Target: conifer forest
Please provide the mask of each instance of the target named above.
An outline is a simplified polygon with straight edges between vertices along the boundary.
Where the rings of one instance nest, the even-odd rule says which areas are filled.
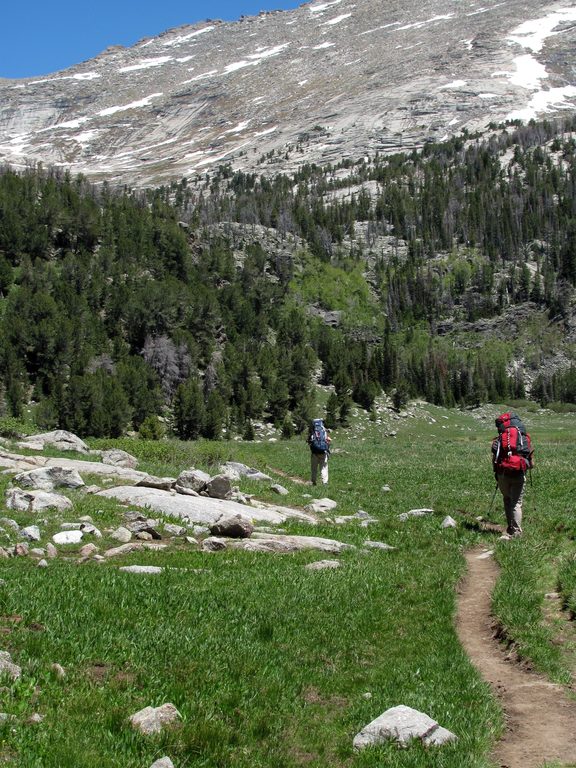
[[[222,167],[211,173],[150,191],[98,185],[55,169],[0,170],[0,409],[3,416],[19,418],[29,408],[39,429],[63,428],[89,437],[118,436],[132,430],[152,439],[168,431],[185,440],[236,434],[251,439],[256,421],[270,421],[287,436],[302,431],[315,412],[315,383],[331,386],[325,414],[329,426],[344,425],[353,402],[369,411],[384,391],[398,408],[414,396],[447,407],[529,398],[541,403],[576,403],[576,369],[570,364],[576,275],[576,118],[563,121],[492,126],[489,136],[462,136],[406,154],[366,157],[329,167],[305,165],[295,175],[257,176]]]

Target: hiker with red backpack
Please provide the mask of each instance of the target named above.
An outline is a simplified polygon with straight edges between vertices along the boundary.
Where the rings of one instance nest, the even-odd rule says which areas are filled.
[[[507,523],[505,538],[519,537],[522,533],[522,503],[525,487],[525,479],[527,470],[533,467],[533,451],[530,437],[519,417],[515,413],[509,412],[500,415],[495,419],[498,435],[492,442],[492,462],[498,490],[502,493]]]
[[[318,470],[320,470],[320,478],[323,485],[328,484],[328,461],[330,453],[330,448],[331,438],[321,418],[313,420],[307,442],[311,451],[311,481],[312,485],[317,485],[317,480]]]

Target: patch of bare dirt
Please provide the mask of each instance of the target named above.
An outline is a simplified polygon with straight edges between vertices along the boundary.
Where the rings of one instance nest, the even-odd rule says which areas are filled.
[[[267,465],[267,469],[274,472],[280,476],[290,480],[298,484],[303,485],[310,485],[310,482],[303,479],[299,477],[293,476],[278,468]]]
[[[490,553],[484,550],[474,550],[467,554],[467,574],[460,587],[457,617],[457,628],[461,643],[474,665],[489,684],[500,701],[505,717],[505,733],[495,749],[492,757],[500,768],[541,768],[549,762],[571,768],[576,767],[576,701],[569,698],[563,688],[513,662],[495,638],[493,618],[491,614],[491,593],[498,577],[498,567]]]

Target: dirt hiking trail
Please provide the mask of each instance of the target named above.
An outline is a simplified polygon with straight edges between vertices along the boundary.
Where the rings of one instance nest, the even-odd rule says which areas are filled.
[[[499,569],[489,551],[477,549],[467,553],[467,573],[459,589],[457,629],[460,640],[470,659],[481,675],[491,686],[503,709],[506,724],[505,733],[492,754],[492,758],[500,768],[540,768],[551,763],[572,768],[576,767],[576,701],[569,699],[563,688],[507,659],[504,651],[494,636],[493,618],[491,614],[491,594],[498,577]]]

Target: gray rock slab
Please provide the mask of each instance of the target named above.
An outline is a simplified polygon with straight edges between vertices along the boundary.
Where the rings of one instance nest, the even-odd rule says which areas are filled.
[[[162,490],[171,490],[175,482],[175,478],[169,477],[158,477],[149,475],[136,483],[137,486],[142,487],[156,488]]]
[[[24,472],[39,467],[58,467],[76,470],[80,473],[93,474],[123,479],[129,482],[137,482],[148,477],[148,474],[134,469],[110,465],[95,461],[63,458],[54,458],[42,456],[27,456],[11,453],[0,449],[0,467],[6,468],[10,470]]]
[[[368,746],[380,744],[391,739],[396,741],[402,746],[406,746],[410,740],[418,738],[426,745],[433,745],[438,746],[457,739],[456,735],[441,726],[434,720],[424,713],[404,705],[400,705],[387,710],[367,725],[354,737],[353,744],[354,748],[359,750]]]
[[[306,507],[307,510],[314,513],[319,513],[319,514],[327,512],[337,507],[337,502],[328,498],[321,498],[323,499],[318,499],[308,504]]]
[[[6,504],[7,508],[28,512],[37,512],[52,508],[62,511],[72,509],[72,503],[67,497],[43,490],[25,491],[19,488],[8,489],[6,496]]]
[[[21,442],[25,445],[29,443],[36,444],[40,444],[44,447],[48,445],[59,450],[71,450],[83,453],[88,453],[90,448],[78,437],[72,433],[65,430],[56,430],[49,432],[35,435],[24,438]]]
[[[138,460],[133,456],[127,452],[120,449],[112,449],[102,452],[102,463],[134,469],[138,466]]]
[[[135,551],[143,549],[154,550],[162,550],[166,548],[167,544],[156,542],[148,542],[139,541],[135,542],[130,542],[108,550],[103,554],[107,559],[116,556],[120,556]]]
[[[243,477],[254,480],[268,482],[272,480],[272,478],[266,474],[258,470],[249,467],[243,463],[230,461],[221,465],[220,472],[233,480]]]
[[[311,523],[317,522],[312,516],[298,510],[274,505],[248,506],[229,500],[214,499],[207,497],[197,497],[174,494],[156,489],[138,488],[131,486],[120,486],[100,491],[96,496],[116,499],[121,502],[144,508],[151,509],[155,512],[182,519],[194,524],[211,525],[224,515],[246,515],[256,522],[283,524],[289,517]]]
[[[13,482],[16,486],[27,489],[38,489],[50,491],[57,487],[75,488],[79,488],[85,485],[85,484],[77,470],[72,468],[50,466],[50,467],[37,468],[20,473],[14,477]]]
[[[203,548],[211,547],[213,549],[221,548],[234,549],[240,549],[246,551],[257,552],[290,553],[309,549],[336,554],[348,549],[354,549],[353,546],[335,540],[318,537],[311,537],[296,535],[283,535],[255,532],[250,539],[230,539],[219,537],[211,537],[203,542]],[[224,547],[219,546],[223,543]]]

